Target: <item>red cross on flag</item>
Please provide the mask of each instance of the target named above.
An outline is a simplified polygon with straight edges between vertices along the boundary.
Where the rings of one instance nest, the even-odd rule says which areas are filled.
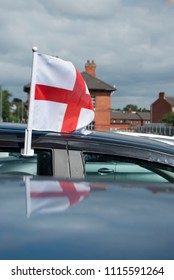
[[[71,62],[62,60],[62,59],[35,52],[35,60],[33,64],[34,79],[33,84],[33,93],[32,100],[30,100],[30,107],[29,114],[32,114],[30,124],[30,128],[34,130],[38,130],[60,132],[67,132],[67,133],[84,128],[94,119],[94,109],[92,104],[92,100],[85,82],[81,75]]]

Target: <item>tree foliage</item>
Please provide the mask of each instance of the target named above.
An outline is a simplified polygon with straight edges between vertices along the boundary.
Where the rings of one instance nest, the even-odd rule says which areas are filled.
[[[162,120],[163,123],[168,123],[174,125],[174,114],[173,113],[169,113],[165,115]]]
[[[3,89],[1,85],[0,88],[0,121],[7,122],[19,122],[17,123],[24,122],[27,118],[27,110],[25,106],[25,105],[21,99],[16,98],[11,102],[10,103],[10,98],[12,95],[8,91]]]
[[[5,121],[9,121],[10,115],[10,108],[11,104],[9,100],[9,99],[11,95],[7,90],[3,90],[1,86],[0,87],[0,112],[1,116],[0,117],[2,118],[1,120]]]
[[[127,104],[123,109],[123,111],[127,111],[142,112],[147,112],[150,111],[145,108],[138,108],[138,106],[134,104]]]

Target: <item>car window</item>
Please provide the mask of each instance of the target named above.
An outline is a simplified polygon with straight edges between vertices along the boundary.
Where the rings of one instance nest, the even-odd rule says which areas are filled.
[[[174,170],[170,167],[165,167],[160,164],[148,162],[141,160],[129,158],[101,154],[89,153],[83,153],[86,178],[99,179],[105,180],[106,179],[112,179],[116,181],[129,181],[152,182],[157,182],[161,183],[168,182],[174,182]]]
[[[4,150],[3,148],[3,151],[0,151],[0,174],[21,175],[53,175],[52,170],[52,154],[50,150],[35,150],[34,156],[29,157],[23,156],[22,156],[20,151],[18,150],[20,149],[8,149]]]

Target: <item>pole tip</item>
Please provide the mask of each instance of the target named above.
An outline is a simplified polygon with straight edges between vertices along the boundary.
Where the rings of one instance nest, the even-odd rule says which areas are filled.
[[[35,45],[32,49],[33,52],[37,52],[38,49]]]

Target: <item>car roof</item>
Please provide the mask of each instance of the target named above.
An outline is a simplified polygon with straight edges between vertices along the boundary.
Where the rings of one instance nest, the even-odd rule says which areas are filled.
[[[114,144],[119,144],[139,147],[157,150],[169,153],[174,155],[174,150],[172,146],[168,143],[162,142],[164,141],[159,141],[158,138],[153,137],[153,138],[140,135],[136,137],[132,134],[115,132],[107,131],[94,131],[84,130],[82,131],[77,131],[70,133],[51,132],[45,131],[33,131],[33,135],[37,136],[38,135],[45,135],[57,137],[67,138],[75,141],[78,139],[78,140],[87,141],[93,141],[93,142],[109,144],[109,143]],[[24,133],[25,129],[27,128],[27,124],[15,123],[0,123],[0,134],[3,133],[16,134],[20,133]],[[172,140],[174,139],[171,136]]]
[[[0,259],[104,259],[174,259],[174,253],[173,247],[174,243],[174,238],[173,234],[174,230],[173,216],[174,208],[174,186],[166,184],[130,183],[101,182],[77,181],[67,181],[62,178],[41,178],[21,177],[17,178],[9,177],[0,177],[0,203],[1,207],[0,216]],[[55,183],[57,188],[60,184],[66,190],[63,197],[61,192],[60,200],[56,200],[55,192],[52,192]],[[72,195],[72,183],[76,192]],[[78,191],[82,193],[78,200]],[[72,204],[67,203],[72,197]],[[47,191],[49,199],[44,196]],[[4,240],[8,237],[8,243]],[[165,243],[160,241],[165,239]]]
[[[142,137],[151,138],[161,142],[166,143],[172,145],[174,145],[174,138],[173,136],[161,135],[149,133],[144,133],[130,132],[122,131],[118,131],[118,133],[123,134],[130,135],[138,137]]]

